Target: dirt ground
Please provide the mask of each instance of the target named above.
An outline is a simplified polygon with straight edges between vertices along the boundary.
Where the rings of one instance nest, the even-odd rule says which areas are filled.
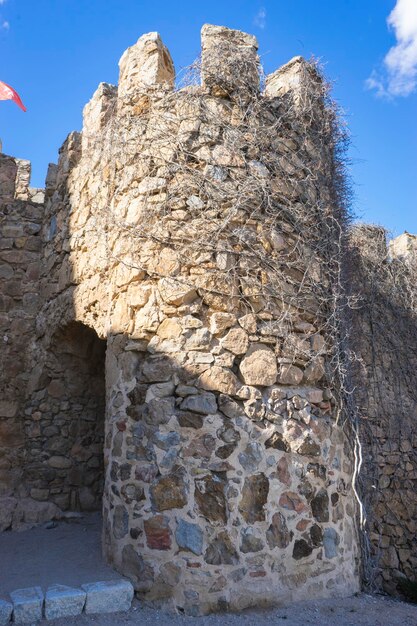
[[[186,617],[179,615],[171,615],[149,608],[143,607],[136,601],[129,613],[91,616],[83,615],[76,618],[42,622],[44,626],[118,626],[148,625],[169,626],[189,625],[193,620],[197,626],[232,626],[249,625],[264,626],[268,625],[297,626],[315,625],[320,626],[417,626],[417,606],[380,596],[375,597],[363,594],[345,599],[332,599],[300,603],[289,607],[270,610],[253,610],[238,614],[220,614],[197,618]]]
[[[41,586],[45,591],[48,586],[56,583],[71,586],[78,586],[85,583],[110,580],[120,576],[105,564],[101,555],[101,515],[93,513],[67,521],[58,522],[53,528],[40,527],[20,532],[0,532],[0,597],[6,597],[9,592],[17,589],[35,586]]]

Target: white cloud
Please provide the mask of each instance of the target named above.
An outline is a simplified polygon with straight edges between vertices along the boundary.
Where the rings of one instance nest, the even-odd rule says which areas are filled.
[[[8,0],[0,0],[0,6],[4,4],[6,4],[4,3]]]
[[[267,15],[265,7],[261,7],[256,15],[254,19],[254,24],[263,30],[266,26],[266,15]]]
[[[407,96],[417,89],[417,0],[397,0],[396,5],[386,21],[393,30],[396,38],[396,45],[391,48],[386,55],[383,62],[383,68],[379,72],[374,70],[366,82],[366,86],[370,89],[375,89],[378,96],[394,97],[399,96]]]
[[[6,30],[6,31],[10,29],[10,23],[6,20],[1,23],[1,28],[2,30]]]

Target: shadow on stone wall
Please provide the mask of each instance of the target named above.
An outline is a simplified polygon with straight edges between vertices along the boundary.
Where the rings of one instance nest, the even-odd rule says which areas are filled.
[[[30,417],[25,428],[31,444],[27,447],[24,478],[31,497],[40,501],[52,501],[63,510],[100,510],[103,487],[103,463],[105,396],[105,359],[106,341],[99,339],[95,331],[76,321],[57,329],[52,337],[37,384],[33,384],[26,412]]]
[[[27,349],[34,336],[35,322],[39,304],[39,290],[42,208],[29,187],[30,163],[1,154],[0,159],[0,337],[1,341],[0,360],[0,495],[6,498],[18,492],[23,498],[26,494],[22,481],[22,467],[25,461],[24,402],[28,374]],[[11,514],[18,502],[12,499],[2,502],[0,517],[0,529],[10,526]]]
[[[386,233],[382,228],[362,226],[352,232],[353,252],[353,270],[352,275],[353,291],[361,297],[360,306],[353,313],[352,325],[361,332],[352,334],[354,349],[360,359],[356,368],[356,399],[361,419],[361,436],[363,445],[364,463],[362,474],[363,492],[371,543],[371,566],[366,583],[372,587],[381,588],[390,593],[399,593],[403,579],[415,581],[416,554],[417,470],[417,333],[415,273],[411,255],[408,260],[389,256],[386,241]]]

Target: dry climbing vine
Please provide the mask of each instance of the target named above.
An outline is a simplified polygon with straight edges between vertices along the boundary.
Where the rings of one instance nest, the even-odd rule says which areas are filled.
[[[350,334],[351,309],[358,305],[354,290],[347,290],[349,260],[348,231],[351,220],[349,179],[347,175],[347,133],[317,63],[301,64],[301,91],[268,98],[253,89],[253,75],[259,67],[246,68],[240,75],[252,77],[246,86],[243,77],[231,95],[229,81],[233,60],[223,68],[216,66],[216,86],[223,97],[212,97],[199,84],[200,65],[197,61],[184,76],[177,91],[162,87],[130,90],[125,97],[122,92],[109,108],[107,125],[98,135],[83,131],[83,155],[88,154],[92,169],[99,167],[102,173],[102,188],[87,190],[87,201],[96,220],[90,237],[106,232],[106,259],[143,272],[144,280],[166,277],[168,265],[177,282],[196,285],[207,306],[257,313],[261,320],[262,341],[279,338],[279,355],[290,364],[323,368],[328,403],[333,415],[348,433],[354,459],[354,489],[358,502],[361,531],[367,530],[359,478],[362,460],[354,371],[355,359]],[[314,355],[303,341],[293,340],[302,323],[324,341]],[[369,541],[366,532],[362,533],[362,560],[366,578],[370,576]]]

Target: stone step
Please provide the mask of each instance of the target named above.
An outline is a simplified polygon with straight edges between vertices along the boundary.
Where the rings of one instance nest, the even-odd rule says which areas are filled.
[[[47,590],[45,595],[40,587],[34,587],[16,590],[10,593],[11,602],[0,599],[0,626],[10,624],[11,620],[16,624],[33,624],[39,621],[44,617],[49,620],[80,615],[83,612],[90,614],[124,612],[129,610],[134,596],[134,590],[132,584],[127,579],[117,579],[110,581],[105,581],[83,584],[80,589],[57,584],[50,586]]]

